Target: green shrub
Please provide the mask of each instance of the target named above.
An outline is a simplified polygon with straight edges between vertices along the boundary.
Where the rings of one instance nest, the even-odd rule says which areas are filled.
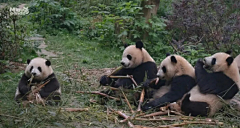
[[[31,3],[29,8],[31,13],[31,20],[33,23],[37,23],[39,25],[38,29],[47,31],[50,34],[55,34],[58,32],[53,30],[65,30],[71,32],[72,32],[75,30],[79,29],[79,19],[80,19],[74,11],[69,7],[65,7],[65,5],[64,1],[56,2],[58,1],[50,0],[36,0]]]
[[[101,46],[108,47],[122,47],[126,43],[131,44],[138,40],[142,40],[147,48],[151,55],[158,56],[162,56],[162,51],[165,55],[166,52],[172,52],[172,48],[167,46],[168,44],[168,31],[165,30],[167,20],[161,17],[157,16],[152,17],[147,24],[144,17],[142,17],[142,8],[140,5],[141,1],[131,1],[127,2],[123,1],[121,2],[111,3],[110,5],[104,4],[100,4],[100,3],[96,6],[91,7],[93,10],[91,15],[95,18],[91,19],[91,22],[87,26],[87,27],[82,29],[81,34],[92,39],[96,39]]]
[[[202,43],[204,48],[205,48],[205,52],[213,53],[217,51],[225,51],[230,50],[236,51],[239,49],[240,25],[239,19],[240,15],[239,13],[240,3],[239,1],[231,0],[184,0],[180,1],[173,2],[173,14],[169,16],[170,23],[168,27],[172,30],[172,35],[173,39],[178,40],[178,44],[175,44],[179,46],[184,44],[186,45],[190,44],[197,45],[198,43]],[[178,50],[182,50],[178,47]]]
[[[4,65],[5,65],[10,61],[24,61],[29,58],[37,56],[36,55],[35,51],[32,46],[27,46],[28,42],[26,39],[30,32],[29,28],[29,24],[28,22],[24,20],[29,12],[28,13],[28,8],[25,8],[21,9],[9,7],[8,6],[1,9],[0,10],[0,69],[1,73],[5,71]]]

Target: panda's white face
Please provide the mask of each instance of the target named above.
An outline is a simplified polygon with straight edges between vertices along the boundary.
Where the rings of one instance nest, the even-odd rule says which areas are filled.
[[[124,51],[122,57],[121,63],[124,68],[134,68],[141,64],[142,62],[143,64],[143,54],[141,49],[135,47],[137,46],[133,45],[130,45],[132,46],[128,46]]]
[[[230,55],[222,52],[218,53],[215,53],[214,55],[207,57],[205,57],[203,61],[204,61],[204,65],[205,67],[210,69],[215,72],[224,71],[229,67],[231,63],[228,63],[227,60],[229,56],[230,58]]]
[[[25,70],[25,73],[27,77],[31,77],[33,75],[35,80],[39,80],[39,81],[43,80],[53,73],[53,69],[52,69],[50,61],[47,60],[42,58],[35,58],[31,60],[28,60],[28,64]]]
[[[168,56],[161,62],[160,67],[158,71],[157,75],[160,79],[164,79],[169,81],[170,80],[174,77],[176,76],[187,75],[191,76],[191,77],[195,78],[195,74],[193,66],[184,58],[182,56],[176,55],[170,55],[172,56]]]
[[[168,80],[172,78],[174,76],[175,72],[176,64],[172,62],[171,61],[170,56],[167,57],[161,62],[160,67],[158,71],[157,75],[160,79],[164,79]]]

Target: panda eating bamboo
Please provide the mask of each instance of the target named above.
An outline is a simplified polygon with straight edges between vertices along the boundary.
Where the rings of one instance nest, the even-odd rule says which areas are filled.
[[[24,101],[36,103],[41,103],[45,105],[45,102],[50,103],[52,103],[48,101],[54,101],[54,103],[58,103],[61,99],[60,94],[61,96],[61,90],[60,85],[55,75],[51,66],[51,62],[48,60],[41,58],[38,57],[31,60],[27,59],[27,64],[28,64],[16,90],[15,96],[15,100],[19,103],[22,101]]]

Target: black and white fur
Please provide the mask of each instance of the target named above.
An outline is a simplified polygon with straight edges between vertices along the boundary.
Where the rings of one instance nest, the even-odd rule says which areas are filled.
[[[204,60],[198,60],[195,66],[195,72],[196,76],[197,86],[192,89],[183,99],[181,105],[181,109],[186,115],[199,116],[212,116],[220,109],[221,109],[224,104],[222,100],[222,99],[227,103],[232,99],[239,90],[240,80],[240,78],[238,68],[236,63],[232,57],[229,54],[221,52],[208,57],[204,58]],[[208,73],[203,67],[210,68],[212,72]]]
[[[195,80],[195,76],[194,69],[190,63],[184,58],[178,55],[172,55],[168,56],[161,62],[159,70],[157,74],[157,76],[162,80],[160,81],[166,80],[166,82],[164,86],[163,87],[162,82],[158,82],[158,84],[154,86],[161,86],[159,90],[154,94],[153,99],[142,106],[142,110],[144,111],[148,110],[152,108],[161,107],[166,105],[169,103],[175,102],[179,100],[196,85]],[[160,83],[161,85],[157,85]]]
[[[32,86],[35,84],[43,83],[49,81],[39,92],[39,93],[41,97],[42,98],[48,101],[51,100],[53,100],[57,102],[61,100],[60,96],[61,94],[61,90],[60,85],[55,75],[51,66],[51,62],[48,60],[41,58],[35,58],[31,60],[27,60],[27,64],[28,64],[22,77],[20,81],[16,90],[15,96],[15,100],[18,102],[24,101],[28,100],[28,95],[31,90]],[[34,76],[34,77],[31,83],[33,84],[29,85],[29,81],[32,75]]]
[[[144,79],[152,79],[158,77],[156,76],[157,72],[157,67],[154,60],[153,59],[149,54],[143,47],[143,43],[141,41],[137,41],[135,45],[131,45],[126,47],[122,55],[121,65],[124,67],[113,75],[114,76],[123,76],[132,75],[134,80],[135,80],[138,85],[144,81]],[[113,87],[117,87],[117,88],[121,86],[125,88],[133,88],[133,86],[134,84],[132,80],[128,78],[122,79],[112,79],[108,77],[106,76],[108,75],[103,75],[100,80],[100,84],[105,86],[108,85]]]

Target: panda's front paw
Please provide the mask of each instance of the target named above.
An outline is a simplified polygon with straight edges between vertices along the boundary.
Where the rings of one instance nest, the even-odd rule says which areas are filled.
[[[142,111],[146,111],[153,108],[153,106],[151,102],[148,102],[146,103],[141,107]]]
[[[148,88],[151,83],[151,79],[148,79],[142,83],[142,87],[147,88]]]
[[[198,68],[202,68],[204,64],[203,60],[202,59],[198,59],[198,61],[196,63],[195,67]]]
[[[100,79],[100,85],[106,86],[110,83],[110,79],[107,75],[103,75]]]
[[[204,64],[203,59],[199,58],[201,59],[198,59],[197,64],[205,65]]]

